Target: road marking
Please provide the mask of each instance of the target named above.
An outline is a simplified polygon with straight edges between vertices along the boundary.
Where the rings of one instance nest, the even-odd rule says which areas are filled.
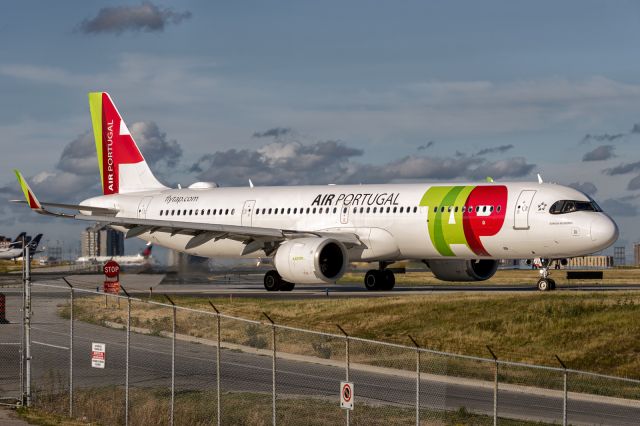
[[[60,349],[69,350],[69,348],[67,347],[50,344],[45,343],[36,341],[32,341],[33,344],[43,345],[44,346],[56,348]]]

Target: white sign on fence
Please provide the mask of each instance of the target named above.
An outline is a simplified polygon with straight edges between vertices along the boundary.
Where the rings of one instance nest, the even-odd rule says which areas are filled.
[[[102,343],[92,343],[91,366],[94,368],[105,368],[105,364],[106,356],[105,358],[106,350],[106,344]]]
[[[352,382],[341,382],[340,389],[340,404],[341,408],[346,409],[353,410],[354,404],[354,390]]]

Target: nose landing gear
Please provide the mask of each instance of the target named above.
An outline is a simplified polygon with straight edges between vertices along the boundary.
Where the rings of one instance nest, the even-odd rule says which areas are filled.
[[[537,287],[539,291],[548,291],[556,289],[556,281],[549,277],[550,273],[549,271],[549,267],[553,260],[551,259],[534,259],[533,265],[539,267],[540,277],[537,283]]]

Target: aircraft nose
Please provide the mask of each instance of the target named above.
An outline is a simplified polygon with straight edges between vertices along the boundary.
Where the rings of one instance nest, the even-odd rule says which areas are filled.
[[[617,225],[612,219],[605,215],[601,214],[592,220],[591,225],[591,237],[592,241],[596,242],[600,245],[607,247],[614,243],[617,239],[619,235],[619,231]]]

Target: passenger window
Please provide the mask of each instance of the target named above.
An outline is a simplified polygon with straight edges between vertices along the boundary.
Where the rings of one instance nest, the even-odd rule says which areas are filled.
[[[486,212],[487,208],[486,204],[485,206],[482,207],[482,211],[485,212]]]
[[[377,211],[377,207],[374,207],[373,209],[373,213],[376,213]]]
[[[189,215],[193,215],[193,210],[189,210]]]
[[[444,211],[445,207],[443,206],[441,206],[440,211],[442,214]]]
[[[171,210],[171,215],[173,216],[175,214],[175,210]]]
[[[493,212],[494,208],[493,206],[490,206],[490,210],[489,208],[490,212]]]
[[[315,206],[312,210],[312,213],[315,214],[316,213],[316,209]]]
[[[309,214],[310,212],[310,208],[307,208],[306,210],[306,214]]]
[[[296,214],[297,212],[297,208],[294,208],[294,209],[293,213]]]
[[[231,211],[231,215],[234,215],[235,213],[235,209],[232,209]]]
[[[207,215],[211,215],[211,209],[207,209]]]
[[[393,207],[393,213],[396,213],[397,211],[397,207]]]
[[[164,215],[163,214],[163,212],[161,209],[160,211],[160,216]]]
[[[459,206],[455,206],[454,211],[456,213],[457,213],[459,208],[457,207]]]
[[[391,208],[389,207],[386,208],[386,213],[390,213]]]
[[[229,209],[226,209],[225,211],[225,215],[228,215],[229,213]]]
[[[364,208],[362,207],[360,207],[360,213],[364,213]]]
[[[177,210],[177,215],[180,215],[180,210]]]
[[[414,206],[413,211],[413,213],[417,213],[417,206]],[[457,208],[456,206],[456,210],[457,212]]]
[[[499,213],[501,211],[501,207],[499,204],[497,207],[497,212]]]
[[[400,208],[399,212],[402,213],[403,213],[404,207],[400,207]]]
[[[452,208],[451,206],[448,206],[447,209],[448,212],[451,212]]]
[[[287,214],[290,214],[291,212],[291,208],[287,208]]]
[[[480,206],[476,206],[476,212],[479,212],[480,210]]]
[[[437,211],[437,207],[433,207],[435,208],[433,210],[435,214]]]
[[[334,214],[337,213],[337,208],[335,207],[334,206],[333,211]]]
[[[198,215],[198,211],[196,208],[195,213],[195,215]]]

